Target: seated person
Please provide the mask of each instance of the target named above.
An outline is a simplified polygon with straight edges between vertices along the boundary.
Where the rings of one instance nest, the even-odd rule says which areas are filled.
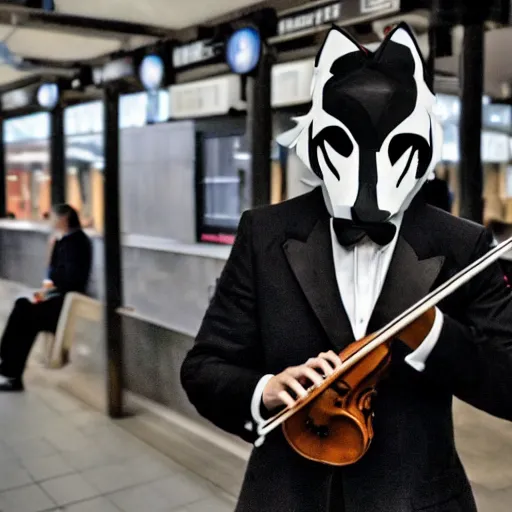
[[[0,391],[23,391],[22,377],[27,359],[38,333],[44,331],[55,332],[66,292],[86,293],[92,259],[92,249],[89,237],[82,231],[78,213],[70,206],[66,204],[54,207],[53,212],[54,224],[57,234],[53,242],[50,258],[47,279],[43,280],[43,289],[35,293],[32,299],[22,298],[17,300],[7,322],[0,344]]]

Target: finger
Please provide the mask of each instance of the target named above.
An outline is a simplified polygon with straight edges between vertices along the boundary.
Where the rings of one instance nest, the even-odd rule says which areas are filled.
[[[307,392],[305,388],[301,385],[295,377],[289,374],[283,374],[281,382],[284,386],[292,390],[297,396],[302,397],[307,396]]]
[[[278,397],[285,405],[289,406],[293,406],[295,403],[295,401],[288,392],[284,391],[282,391],[278,393]]]
[[[311,368],[305,365],[303,365],[295,368],[296,373],[294,376],[295,378],[306,377],[310,380],[313,384],[318,385],[322,384],[324,379],[318,372]]]
[[[331,365],[327,360],[320,358],[322,357],[318,357],[316,358],[312,358],[306,362],[306,366],[313,368],[321,369],[325,376],[331,375],[334,371]]]
[[[331,350],[330,352],[320,354],[319,357],[324,359],[330,362],[334,367],[334,368],[338,368],[342,364],[342,360],[341,359],[335,352]]]

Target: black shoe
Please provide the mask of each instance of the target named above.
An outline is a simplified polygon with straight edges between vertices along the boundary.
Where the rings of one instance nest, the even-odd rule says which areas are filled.
[[[0,392],[20,392],[24,391],[24,388],[23,383],[21,379],[10,379],[8,380],[0,383]]]

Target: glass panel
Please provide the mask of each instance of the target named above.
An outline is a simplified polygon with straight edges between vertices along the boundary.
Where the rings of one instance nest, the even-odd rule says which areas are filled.
[[[96,101],[69,107],[65,109],[64,115],[65,131],[65,136],[81,135],[97,133],[101,133],[103,129],[104,103],[100,101]]]
[[[66,167],[67,173],[66,192],[67,196],[66,201],[78,211],[83,227],[91,228],[101,233],[103,229],[103,174],[104,162],[103,119],[104,111],[102,102],[92,102],[67,108],[65,112],[66,153]]]
[[[482,123],[484,128],[495,131],[502,131],[510,133],[512,127],[511,124],[511,118],[512,108],[510,105],[494,104],[490,104],[488,105],[484,105]]]
[[[103,138],[101,134],[66,137],[67,196],[67,202],[73,206],[79,212],[83,226],[101,232],[103,227],[103,179],[104,157]]]
[[[21,142],[48,139],[50,135],[50,117],[48,113],[38,113],[30,115],[6,120],[4,124],[4,142],[9,143]]]
[[[233,137],[205,138],[203,146],[204,178],[203,182],[204,192],[204,216],[203,221],[205,226],[229,229],[233,230],[237,228],[242,211],[250,207],[250,155],[245,145],[244,137],[238,136]]]
[[[169,93],[165,90],[160,90],[152,102],[148,102],[148,94],[144,92],[121,96],[119,107],[119,116],[120,128],[138,127],[148,125],[148,116],[151,122],[162,122],[167,121],[169,114]]]

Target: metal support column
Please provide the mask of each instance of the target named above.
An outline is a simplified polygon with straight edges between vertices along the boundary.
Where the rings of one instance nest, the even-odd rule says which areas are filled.
[[[460,200],[460,216],[481,223],[483,215],[483,173],[481,156],[482,103],[484,71],[484,32],[483,23],[465,26],[460,72],[461,82],[460,152],[459,186]]]
[[[115,86],[106,86],[104,93],[104,145],[105,157],[104,180],[104,240],[105,262],[104,272],[105,278],[105,336],[107,352],[107,393],[108,413],[111,418],[120,418],[123,414],[123,359],[122,328],[121,319],[116,310],[121,307],[123,298],[122,280],[120,227],[119,146],[119,93]]]
[[[4,131],[4,124],[3,117],[0,111],[0,218],[4,218],[6,215],[6,200],[7,202],[6,193],[6,165],[5,154]]]
[[[252,197],[253,207],[269,204],[271,191],[271,154],[272,132],[271,91],[271,69],[273,57],[267,47],[263,52],[259,63],[256,75],[253,79],[249,98],[248,133],[250,133],[252,160]]]
[[[436,43],[437,38],[436,36],[437,32],[437,28],[435,25],[431,24],[428,31],[428,35],[429,51],[427,63],[427,69],[430,81],[429,85],[433,91],[434,90],[435,74]]]
[[[51,199],[53,205],[66,202],[66,178],[65,155],[65,142],[64,129],[63,108],[60,103],[50,112],[50,161],[51,165],[50,169],[51,179]]]

